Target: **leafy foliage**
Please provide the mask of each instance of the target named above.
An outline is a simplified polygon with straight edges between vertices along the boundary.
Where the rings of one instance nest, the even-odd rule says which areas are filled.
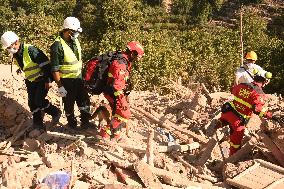
[[[171,80],[176,80],[180,78],[185,85],[190,85],[191,82],[204,82],[210,90],[214,86],[219,86],[225,90],[229,89],[233,81],[234,73],[240,63],[239,31],[238,26],[229,28],[208,24],[209,20],[222,8],[227,1],[221,0],[172,0],[171,12],[169,14],[162,6],[162,0],[151,1],[145,0],[37,0],[1,0],[0,11],[0,30],[1,34],[9,30],[16,32],[20,37],[22,41],[33,44],[44,50],[47,54],[56,34],[61,30],[64,18],[68,16],[77,16],[81,22],[83,32],[80,36],[84,60],[89,59],[97,53],[102,53],[109,50],[123,49],[128,41],[135,40],[140,41],[144,46],[146,55],[141,62],[137,62],[133,66],[132,78],[136,89],[145,90],[157,89],[162,93],[169,93],[167,86]],[[252,50],[256,51],[259,58],[257,63],[273,73],[274,77],[268,88],[268,92],[284,93],[281,87],[284,83],[283,75],[284,69],[283,65],[284,53],[283,30],[283,12],[269,22],[245,6],[243,30],[245,51]],[[251,6],[265,2],[261,0],[244,0],[237,2]],[[3,64],[8,62],[7,56],[1,56],[0,60]],[[1,53],[7,53],[0,49]]]

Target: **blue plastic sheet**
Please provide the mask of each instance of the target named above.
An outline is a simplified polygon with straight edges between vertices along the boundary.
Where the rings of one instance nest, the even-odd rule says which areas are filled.
[[[58,171],[49,174],[44,178],[43,178],[41,183],[43,183],[47,185],[50,189],[67,189],[69,185],[71,177],[70,173],[69,173],[65,171]]]

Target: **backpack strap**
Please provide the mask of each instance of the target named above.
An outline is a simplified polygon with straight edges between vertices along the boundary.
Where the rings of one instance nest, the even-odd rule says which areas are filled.
[[[242,68],[243,68],[254,81],[254,78],[250,72],[243,66],[239,67]]]
[[[258,86],[256,84],[252,83],[241,83],[247,86],[251,89],[255,90],[256,92],[260,94],[264,94],[263,90]]]

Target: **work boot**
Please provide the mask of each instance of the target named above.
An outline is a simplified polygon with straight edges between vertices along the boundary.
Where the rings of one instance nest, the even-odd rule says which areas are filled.
[[[38,111],[33,113],[33,123],[32,128],[37,129],[45,129],[45,127],[43,123],[42,111],[40,110]]]
[[[75,114],[72,114],[67,116],[66,115],[67,119],[68,124],[67,124],[69,128],[73,129],[77,129],[77,121],[74,115]]]
[[[56,115],[52,116],[52,124],[55,125],[58,123],[59,123],[60,118],[62,113],[59,109],[58,112]]]

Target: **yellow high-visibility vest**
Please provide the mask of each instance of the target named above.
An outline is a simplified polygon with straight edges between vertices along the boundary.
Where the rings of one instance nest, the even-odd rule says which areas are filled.
[[[23,55],[23,69],[22,69],[25,75],[25,78],[30,81],[35,81],[38,77],[43,76],[43,71],[42,73],[41,67],[49,63],[49,61],[41,63],[42,64],[38,64],[34,62],[33,62],[28,52],[28,48],[33,45],[28,44],[24,44]],[[21,69],[17,61],[14,63]]]
[[[78,59],[73,51],[59,35],[55,40],[60,42],[63,48],[64,54],[64,61],[60,66],[59,64],[59,69],[60,77],[63,78],[81,78],[82,76],[82,68],[81,51],[81,47],[79,42],[76,38],[75,42],[78,50],[79,58],[80,59]]]

